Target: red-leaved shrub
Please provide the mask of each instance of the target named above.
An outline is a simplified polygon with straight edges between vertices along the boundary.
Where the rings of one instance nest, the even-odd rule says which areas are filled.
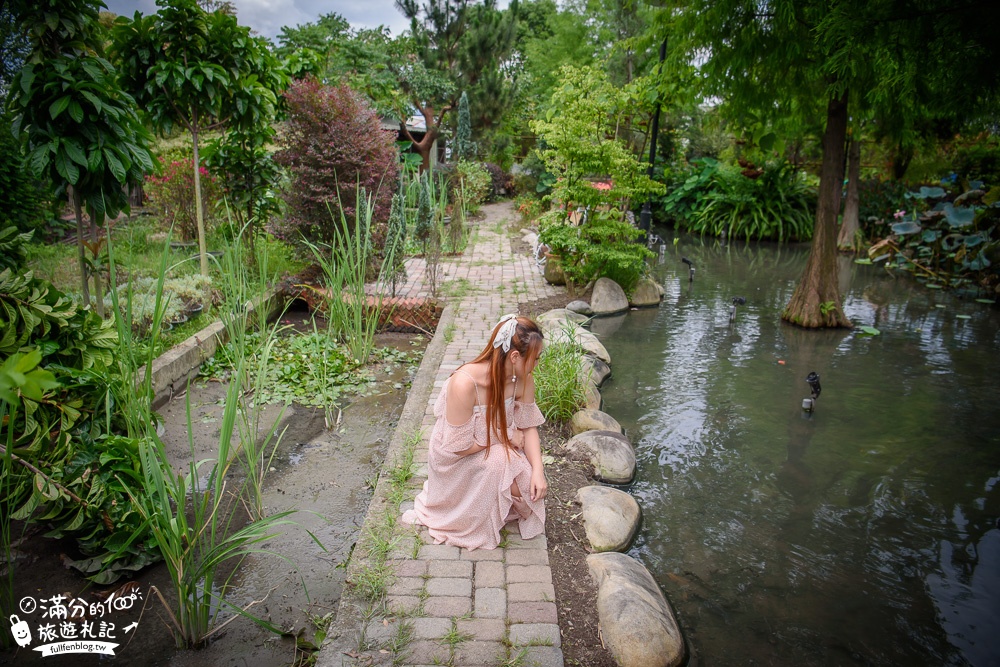
[[[168,225],[172,224],[176,236],[184,241],[198,240],[194,187],[193,166],[191,158],[166,162],[161,156],[161,173],[148,175],[145,180],[144,189],[150,204],[160,215],[162,220]],[[202,211],[207,230],[214,221],[214,205],[219,197],[219,190],[215,179],[204,166],[199,166],[199,177],[202,193]]]
[[[353,226],[358,185],[374,196],[375,209],[371,229],[378,249],[383,236],[398,178],[398,158],[394,132],[383,130],[376,114],[359,94],[345,85],[328,86],[310,78],[292,83],[285,93],[288,110],[288,120],[282,134],[281,148],[274,158],[288,169],[291,183],[285,199],[288,205],[285,221],[276,231],[290,238],[297,238],[300,233],[310,240],[329,242],[334,240],[341,207],[348,222]]]

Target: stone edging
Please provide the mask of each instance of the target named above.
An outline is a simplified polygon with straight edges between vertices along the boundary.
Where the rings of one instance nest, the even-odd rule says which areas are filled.
[[[398,459],[410,434],[421,431],[424,414],[434,385],[436,373],[442,362],[447,346],[444,333],[455,321],[457,306],[449,304],[445,306],[433,338],[427,347],[407,395],[405,403],[381,467],[383,472],[391,469],[393,462]],[[366,604],[359,599],[345,586],[335,618],[327,631],[327,639],[317,654],[317,666],[322,667],[340,666],[343,653],[357,650],[357,634],[363,621],[362,613]],[[386,511],[389,484],[384,475],[380,475],[361,528],[373,521],[377,513]],[[345,581],[349,581],[362,570],[367,560],[365,550],[365,537],[362,531],[348,561]]]

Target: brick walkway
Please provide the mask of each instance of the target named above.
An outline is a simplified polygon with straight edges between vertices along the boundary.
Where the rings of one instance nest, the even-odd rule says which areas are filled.
[[[393,554],[397,580],[388,592],[387,604],[390,612],[407,615],[414,631],[400,664],[416,666],[449,665],[456,667],[479,667],[509,665],[559,667],[564,666],[552,578],[544,535],[525,542],[519,536],[516,523],[511,523],[505,544],[494,550],[469,550],[434,543],[422,526],[418,530],[422,544],[416,557],[402,549]],[[531,257],[513,255],[507,233],[509,222],[516,219],[512,206],[508,203],[486,207],[488,216],[474,228],[469,247],[460,258],[443,258],[439,271],[441,287],[438,294],[456,305],[454,323],[437,332],[447,343],[422,420],[423,440],[416,451],[417,481],[421,486],[426,476],[427,447],[434,420],[432,409],[442,386],[454,369],[475,357],[485,345],[493,326],[503,314],[517,311],[517,304],[560,294],[563,288],[547,285]],[[408,261],[408,282],[396,292],[402,297],[421,296],[428,293],[424,260],[415,259]],[[368,640],[388,639],[394,631],[392,622],[368,631]],[[402,511],[413,507],[412,498],[398,508]]]

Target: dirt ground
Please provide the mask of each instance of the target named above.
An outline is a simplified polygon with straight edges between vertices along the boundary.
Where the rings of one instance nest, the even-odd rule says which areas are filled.
[[[555,590],[564,660],[567,667],[616,667],[616,662],[602,643],[596,606],[596,587],[589,573],[586,558],[590,551],[580,513],[580,506],[575,499],[577,489],[595,483],[590,476],[593,467],[587,462],[571,457],[562,446],[571,436],[568,426],[548,423],[541,428],[542,444],[555,461],[545,467],[549,483],[549,493],[546,505],[546,532],[549,556]],[[527,316],[536,316],[551,309],[564,307],[569,301],[579,298],[587,299],[589,294],[573,296],[560,296],[519,305],[519,314]]]

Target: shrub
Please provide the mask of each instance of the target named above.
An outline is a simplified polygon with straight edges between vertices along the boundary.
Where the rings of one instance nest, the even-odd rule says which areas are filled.
[[[479,211],[482,204],[487,198],[490,192],[491,182],[490,173],[479,163],[462,161],[455,164],[454,179],[454,188],[462,188],[466,210],[473,215]]]
[[[147,175],[144,187],[147,197],[168,225],[173,224],[175,233],[180,238],[186,241],[197,240],[197,223],[194,193],[194,182],[191,159],[182,159],[166,161],[161,157],[160,161],[161,167],[159,175]],[[214,203],[218,201],[219,191],[216,181],[205,167],[201,165],[199,172],[202,190],[202,207],[207,230],[210,222],[214,221]]]
[[[0,228],[15,226],[19,232],[31,231],[44,225],[54,217],[56,206],[53,200],[51,184],[40,182],[31,177],[26,169],[18,146],[11,133],[9,123],[0,120]]]
[[[956,158],[955,171],[963,178],[969,180],[981,180],[987,185],[1000,185],[1000,138],[993,136],[988,137],[979,137],[974,142],[959,146],[956,151]]]
[[[482,167],[487,171],[490,177],[490,185],[487,197],[487,201],[493,202],[509,195],[513,187],[510,178],[498,164],[488,163],[482,163]]]
[[[289,115],[280,149],[274,158],[290,171],[290,184],[285,196],[288,209],[285,222],[278,231],[296,240],[300,234],[310,241],[333,242],[337,235],[336,224],[343,218],[353,223],[356,217],[356,194],[360,189],[370,193],[374,200],[373,222],[377,224],[376,237],[380,248],[398,174],[398,159],[394,133],[382,130],[378,116],[360,95],[345,85],[330,87],[311,78],[292,83],[285,95]]]

